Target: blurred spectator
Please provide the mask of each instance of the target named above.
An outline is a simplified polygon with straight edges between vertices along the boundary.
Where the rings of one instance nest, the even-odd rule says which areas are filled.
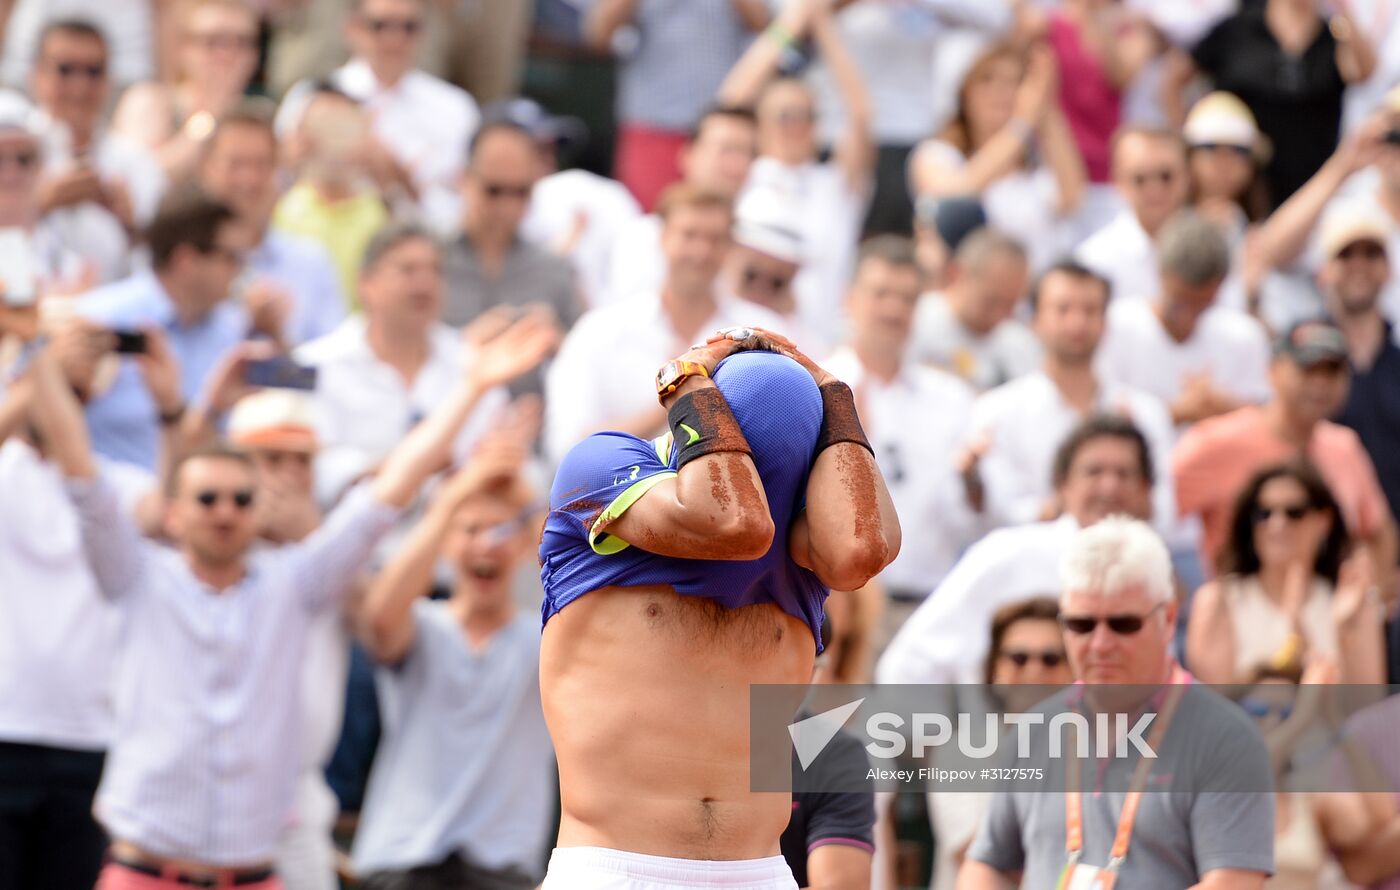
[[[537,616],[516,610],[513,589],[536,532],[537,503],[520,473],[539,428],[538,404],[519,409],[490,435],[439,492],[429,510],[371,586],[360,619],[360,634],[379,666],[376,673],[384,727],[354,845],[354,865],[363,890],[412,890],[454,887],[530,890],[538,882],[554,803],[553,756],[540,704],[538,674],[540,636]],[[451,596],[444,600],[427,599],[439,559],[451,564]]]
[[[1267,335],[1255,318],[1217,304],[1217,296],[1230,264],[1229,247],[1216,225],[1189,210],[1174,217],[1158,232],[1155,249],[1161,282],[1152,301],[1116,301],[1109,309],[1107,329],[1099,356],[1099,367],[1106,377],[1150,393],[1167,403],[1178,432],[1191,424],[1250,403],[1262,403],[1270,397],[1267,376],[1270,353]]]
[[[752,112],[745,109],[715,108],[704,112],[678,157],[682,181],[693,187],[721,195],[732,200],[737,198],[746,181],[757,150],[756,123]],[[662,221],[659,213],[650,213],[633,221],[618,232],[613,243],[607,302],[611,302],[657,291],[665,278],[665,260],[661,246]]]
[[[597,0],[586,13],[585,38],[596,50],[611,51],[619,31],[630,24],[635,45],[621,61],[616,111],[619,127],[614,176],[630,189],[644,209],[652,212],[664,187],[683,175],[681,156],[690,134],[703,123],[704,113],[720,85],[749,42],[751,34],[769,26],[769,6],[762,0]],[[785,45],[794,37],[774,28],[762,37]]]
[[[1338,504],[1349,534],[1369,550],[1381,590],[1388,598],[1396,553],[1396,528],[1371,462],[1355,432],[1326,420],[1342,409],[1349,385],[1346,341],[1336,328],[1322,321],[1298,323],[1277,339],[1270,369],[1271,399],[1262,406],[1248,406],[1198,423],[1183,435],[1172,456],[1179,508],[1183,516],[1198,514],[1203,524],[1202,563],[1213,566],[1227,539],[1234,498],[1253,473],[1261,467],[1304,456],[1317,466]]]
[[[550,115],[541,105],[525,97],[507,100],[486,111],[487,120],[507,120],[525,128],[535,141],[539,172],[521,228],[522,236],[536,245],[568,258],[572,263],[587,306],[596,306],[606,300],[613,246],[621,231],[641,216],[640,206],[626,188],[616,181],[582,169],[560,169],[560,154],[582,142],[588,135],[583,123],[576,118]]]
[[[1095,369],[1095,358],[1104,332],[1109,296],[1107,283],[1092,272],[1072,263],[1061,263],[1044,273],[1031,292],[1033,325],[1044,351],[1042,368],[980,395],[974,407],[972,427],[973,449],[981,455],[977,470],[986,486],[986,511],[991,521],[1004,525],[1053,518],[1061,509],[1051,485],[1056,447],[1085,418],[1096,413],[1118,413],[1132,420],[1152,444],[1153,463],[1158,469],[1151,516],[1159,525],[1171,525],[1175,516],[1170,473],[1166,469],[1173,438],[1168,409],[1159,398],[1106,377]]]
[[[332,263],[323,248],[314,242],[268,228],[278,196],[277,181],[278,141],[268,117],[253,107],[230,110],[219,121],[204,146],[199,166],[199,182],[210,196],[227,204],[248,232],[253,246],[247,255],[247,269],[238,295],[252,315],[271,314],[270,328],[276,331],[278,339],[292,346],[329,333],[345,317],[346,307]]]
[[[1400,717],[1400,696],[1390,696],[1352,716],[1343,727],[1343,738],[1358,747],[1378,775],[1376,786],[1391,789],[1389,794],[1365,795],[1369,818],[1354,826],[1347,837],[1328,836],[1348,879],[1373,890],[1396,890],[1400,885],[1400,846],[1396,842],[1400,837],[1400,791],[1400,764],[1396,758],[1395,728]],[[1321,795],[1321,802],[1325,804],[1334,795]],[[1352,779],[1355,784],[1362,778],[1353,772]]]
[[[103,117],[109,93],[107,44],[100,31],[79,20],[58,20],[44,27],[29,80],[30,93],[46,117],[44,173],[38,201],[50,224],[69,243],[80,244],[99,282],[109,282],[127,273],[135,232],[153,218],[165,180],[153,158],[141,148],[103,129]]]
[[[44,30],[57,21],[81,19],[99,31],[112,50],[112,75],[118,87],[152,79],[158,74],[157,30],[163,7],[148,0],[107,0],[98,4],[91,0],[16,0],[5,7],[3,52],[0,52],[0,77],[8,86],[24,86],[39,53]]]
[[[914,233],[920,266],[924,276],[924,287],[929,290],[939,290],[946,286],[952,262],[951,256],[968,235],[987,225],[986,213],[978,199],[969,197],[955,197],[940,199],[924,196],[915,203]]]
[[[976,43],[1006,32],[1012,25],[1013,4],[1002,0],[922,0],[918,3],[850,2],[839,0],[836,24],[871,94],[871,132],[878,149],[875,171],[875,187],[864,229],[866,234],[889,232],[909,234],[914,210],[909,189],[909,157],[914,147],[938,129],[952,115],[961,76],[957,63],[967,52],[958,43]],[[846,125],[836,73],[829,64],[817,64],[811,76],[823,114],[821,139],[834,144]],[[786,44],[786,35],[776,34],[770,38]]]
[[[525,73],[527,44],[536,10],[535,0],[491,0],[487,2],[429,4],[425,44],[420,55],[425,70],[462,87],[483,105],[517,95]]]
[[[6,616],[6,645],[0,648],[0,769],[6,777],[0,792],[0,887],[92,887],[99,871],[108,839],[92,817],[91,806],[113,731],[112,683],[120,637],[117,614],[101,594],[81,547],[78,515],[68,498],[61,471],[49,461],[52,450],[30,423],[34,388],[31,374],[11,384],[0,397],[0,499],[11,507],[0,514],[0,605]],[[73,330],[54,338],[43,361],[54,362],[63,385],[88,390],[98,354],[83,332]],[[103,462],[103,471],[120,480],[122,508],[127,512],[154,484],[153,478]],[[143,363],[147,386],[158,392],[173,378],[167,353],[157,348]],[[0,308],[0,337],[33,335],[19,328],[23,310]]]
[[[1142,518],[1149,516],[1154,471],[1149,443],[1130,421],[1113,415],[1098,415],[1083,421],[1057,448],[1053,483],[1066,509],[1057,520],[997,529],[973,544],[899,631],[877,664],[877,683],[980,683],[990,645],[991,616],[1004,606],[1029,597],[1058,592],[1055,582],[1058,561],[1075,533],[1111,515],[1126,514]]]
[[[484,344],[509,326],[529,335],[528,352],[519,357],[535,367],[555,344],[554,325],[547,312],[533,311],[512,324],[512,316],[502,309],[483,317],[479,326],[468,331],[471,341],[441,321],[444,287],[439,246],[425,230],[412,224],[390,224],[376,236],[366,251],[358,288],[364,312],[348,319],[332,333],[297,349],[296,360],[319,369],[315,393],[319,438],[325,448],[317,464],[317,493],[321,504],[333,503],[349,483],[371,470],[392,451],[397,442],[438,404],[459,380],[476,372],[476,354]],[[505,392],[487,389],[480,392],[469,422],[454,445],[454,454],[461,459],[504,402]]]
[[[1184,119],[1180,93],[1198,71],[1207,75],[1215,88],[1236,95],[1246,103],[1275,150],[1266,168],[1271,208],[1278,206],[1314,175],[1337,146],[1342,114],[1342,97],[1346,84],[1367,80],[1376,66],[1376,58],[1370,35],[1361,32],[1342,6],[1330,7],[1325,20],[1316,0],[1268,0],[1249,4],[1216,25],[1187,55],[1179,54],[1164,83],[1170,118],[1177,123]]]
[[[1262,177],[1262,164],[1271,149],[1264,143],[1253,115],[1239,98],[1229,93],[1215,92],[1203,97],[1192,106],[1182,131],[1188,148],[1188,164],[1190,179],[1190,200],[1195,209],[1220,227],[1234,250],[1239,248],[1248,225],[1262,220],[1268,213],[1267,188]]]
[[[243,307],[227,299],[234,281],[242,271],[250,238],[228,206],[196,192],[179,193],[167,200],[146,234],[152,258],[152,269],[81,296],[76,308],[87,324],[109,330],[127,331],[148,327],[162,328],[178,361],[181,394],[185,404],[194,399],[222,355],[250,334],[253,321]],[[104,456],[155,470],[158,435],[161,427],[179,423],[183,409],[168,413],[154,403],[139,379],[136,360],[124,357],[108,390],[95,392],[86,408],[95,450]]]
[[[82,542],[102,593],[129,616],[115,739],[98,793],[97,814],[114,841],[98,887],[107,890],[235,883],[260,890],[281,888],[270,864],[291,811],[302,754],[301,684],[287,679],[300,676],[313,619],[336,608],[380,539],[429,474],[441,464],[452,438],[487,379],[466,380],[387,458],[375,480],[343,500],[321,528],[301,543],[272,550],[255,550],[257,473],[246,453],[222,447],[186,453],[171,471],[165,529],[177,548],[172,551],[143,540],[117,507],[111,484],[93,462],[79,406],[63,382],[41,374],[36,380],[34,423],[54,448],[80,517]]]
[[[1393,327],[1380,313],[1381,292],[1392,275],[1386,243],[1388,233],[1380,218],[1360,213],[1349,220],[1339,220],[1326,239],[1331,255],[1318,273],[1318,283],[1330,316],[1345,338],[1352,380],[1345,404],[1333,419],[1355,431],[1369,454],[1393,516],[1400,515],[1400,450],[1394,446],[1400,434],[1400,347],[1396,343]]]
[[[51,217],[42,220],[39,202],[39,188],[43,157],[42,123],[36,110],[16,92],[4,91],[0,93],[0,178],[0,228],[24,229],[28,237],[35,283],[42,294],[67,295],[90,286],[93,276],[82,253],[82,242],[70,243]],[[19,270],[9,269],[6,276],[19,274]],[[13,288],[21,286],[17,280],[8,285]]]
[[[828,339],[838,337],[841,300],[852,274],[861,225],[873,184],[874,147],[869,131],[870,99],[861,74],[839,36],[828,0],[799,0],[788,5],[773,27],[799,39],[808,34],[838,83],[844,112],[845,128],[833,145],[831,160],[822,163],[817,135],[818,109],[813,91],[797,77],[772,77],[779,69],[784,46],[768,38],[755,41],[730,73],[718,92],[721,103],[756,108],[759,156],[750,171],[746,190],[765,189],[778,193],[789,204],[803,240],[806,260],[794,286],[805,327]]]
[[[616,430],[640,436],[656,435],[665,428],[666,411],[658,404],[653,375],[667,360],[715,331],[732,326],[755,326],[781,331],[781,319],[753,303],[738,301],[715,286],[729,244],[732,215],[729,197],[688,184],[678,184],[668,189],[657,207],[663,221],[661,244],[667,263],[666,280],[657,290],[586,313],[568,334],[546,377],[545,451],[556,461],[581,439],[599,430]]]
[[[795,286],[810,252],[802,236],[796,207],[781,193],[768,188],[748,189],[736,207],[732,235],[733,242],[727,252],[721,275],[721,286],[729,294],[762,307],[782,319],[781,333],[793,341],[806,353],[824,357],[831,351],[832,341],[803,321]]]
[[[1152,241],[1166,221],[1185,205],[1189,186],[1185,145],[1177,132],[1129,127],[1115,135],[1112,148],[1114,186],[1126,206],[1109,223],[1082,242],[1075,252],[1076,260],[1110,281],[1112,295],[1118,300],[1150,298],[1158,289],[1156,260]]]
[[[456,189],[480,115],[476,102],[464,91],[414,67],[424,28],[427,0],[357,0],[344,28],[354,58],[330,76],[331,83],[365,106],[374,136],[366,141],[370,169],[388,203],[417,206],[435,231],[446,232],[456,227],[460,211]]]
[[[949,571],[962,550],[976,539],[979,524],[957,467],[957,457],[972,414],[973,390],[952,375],[908,361],[908,347],[919,295],[919,275],[911,241],[896,235],[875,236],[861,246],[856,273],[846,296],[851,338],[822,365],[854,390],[866,432],[898,513],[909,529],[909,543],[879,577],[890,599],[879,644],[886,642]],[[914,419],[939,417],[938,423],[930,425]]]
[[[964,890],[991,890],[1005,886],[1010,875],[1022,873],[1032,886],[1053,886],[1057,875],[1092,886],[1121,877],[1124,885],[1261,890],[1274,868],[1273,843],[1275,824],[1272,793],[1225,793],[1272,787],[1267,748],[1242,711],[1216,694],[1193,685],[1170,651],[1177,616],[1170,562],[1166,549],[1147,524],[1120,516],[1075,533],[1061,563],[1061,617],[1070,664],[1079,683],[1040,706],[1058,714],[1066,710],[1106,718],[1105,711],[1132,712],[1160,701],[1150,743],[1155,759],[1099,759],[1093,788],[1126,787],[1132,804],[1124,811],[1117,793],[1083,793],[1077,781],[1059,794],[1037,789],[997,791],[960,872],[958,886]],[[1095,684],[1138,684],[1140,689],[1124,702],[1094,691]],[[1152,771],[1179,792],[1142,793]]]
[[[1301,672],[1312,660],[1324,656],[1340,668],[1340,683],[1377,685],[1385,681],[1383,608],[1372,582],[1371,562],[1363,552],[1347,559],[1349,537],[1339,509],[1320,474],[1309,464],[1301,462],[1267,468],[1252,475],[1235,500],[1229,530],[1217,562],[1217,578],[1197,591],[1192,605],[1186,654],[1192,670],[1204,683],[1250,682],[1260,668]]]
[[[256,11],[244,0],[187,0],[177,6],[174,25],[178,42],[178,68],[169,79],[170,85],[154,81],[134,85],[123,92],[113,115],[112,129],[154,155],[168,177],[178,182],[194,171],[203,144],[213,132],[216,122],[236,107],[247,90],[258,64],[259,22]]]
[[[467,325],[487,309],[497,306],[522,307],[532,304],[547,304],[566,328],[571,326],[583,309],[569,262],[523,239],[520,232],[539,173],[536,144],[527,130],[513,123],[501,121],[487,123],[474,137],[462,186],[463,214],[459,231],[443,252],[446,293],[442,318],[451,326]]]
[[[1028,285],[1026,252],[1020,243],[997,230],[983,229],[970,235],[958,245],[947,275],[948,280],[941,292],[925,293],[918,304],[912,348],[913,360],[941,368],[962,379],[980,393],[1032,372],[1041,365],[1040,345],[1030,330],[1014,315]]]
[[[1085,183],[1085,167],[1054,97],[1058,78],[1054,57],[1046,47],[1037,47],[1028,54],[1004,42],[987,50],[970,68],[959,91],[956,115],[938,136],[922,142],[910,160],[911,187],[917,195],[941,198],[976,194],[984,202],[991,225],[1018,239],[1031,253],[1032,272],[1039,273],[1070,246],[1068,219],[1080,203]]]
[[[357,283],[365,247],[389,219],[389,213],[369,177],[364,145],[369,137],[367,116],[352,98],[323,83],[309,88],[299,120],[286,137],[288,154],[292,158],[297,179],[278,201],[272,220],[277,229],[321,243],[334,261],[342,293],[350,307],[357,306]]]
[[[1395,51],[1400,44],[1400,17],[1386,0],[1349,0],[1344,11],[1358,32],[1366,36],[1375,50],[1376,64],[1370,76],[1363,80],[1349,82],[1343,94],[1342,134],[1347,134],[1359,127],[1384,105],[1386,95],[1400,80],[1400,52]]]

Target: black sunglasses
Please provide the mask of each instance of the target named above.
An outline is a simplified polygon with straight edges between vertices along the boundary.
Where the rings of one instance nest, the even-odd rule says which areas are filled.
[[[790,284],[791,278],[786,276],[767,274],[754,267],[746,267],[742,274],[744,286],[751,286],[757,284],[762,284],[769,290],[774,292],[783,290]]]
[[[530,186],[518,186],[496,183],[484,183],[483,190],[490,199],[497,199],[508,197],[523,200],[529,197],[532,190]]]
[[[1087,635],[1093,633],[1100,623],[1105,623],[1113,633],[1122,636],[1134,635],[1142,629],[1147,618],[1164,606],[1160,604],[1143,615],[1117,615],[1101,618],[1090,616],[1062,616],[1060,621],[1065,630],[1076,635]]]
[[[1163,168],[1157,170],[1134,174],[1131,177],[1133,184],[1140,189],[1153,182],[1163,186],[1169,185],[1177,178],[1177,172],[1171,169]]]
[[[1281,513],[1290,521],[1299,521],[1307,515],[1311,508],[1308,504],[1289,504],[1291,505],[1275,506],[1271,507],[1262,505],[1256,506],[1252,512],[1253,522],[1258,523],[1268,522],[1274,515]]]
[[[220,492],[212,489],[199,491],[195,496],[195,500],[206,509],[214,508],[226,496],[238,510],[245,510],[253,505],[255,497],[252,489],[242,489],[231,492]]]
[[[375,35],[379,35],[396,30],[409,37],[415,36],[422,28],[422,21],[415,19],[369,18],[363,19],[367,28]]]
[[[105,64],[85,64],[73,62],[57,62],[52,65],[55,72],[62,78],[67,79],[79,76],[95,81],[105,78],[106,72]]]
[[[1038,652],[1033,652],[1026,650],[1009,650],[1001,653],[1001,657],[1010,661],[1017,667],[1025,667],[1033,660],[1037,660],[1046,668],[1051,669],[1057,667],[1063,663],[1065,656],[1064,652],[1049,650]]]

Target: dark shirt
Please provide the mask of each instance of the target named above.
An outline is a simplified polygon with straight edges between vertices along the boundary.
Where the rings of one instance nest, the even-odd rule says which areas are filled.
[[[1196,65],[1211,78],[1216,89],[1234,93],[1245,102],[1272,143],[1273,155],[1266,172],[1272,204],[1276,208],[1319,169],[1338,145],[1344,83],[1336,62],[1336,42],[1325,23],[1301,57],[1285,52],[1265,25],[1262,3],[1257,3],[1218,23],[1192,51]]]
[[[542,303],[552,307],[566,331],[582,313],[583,305],[568,261],[517,239],[508,253],[500,277],[491,277],[483,268],[479,256],[468,238],[462,235],[444,247],[443,260],[446,289],[443,319],[449,325],[460,326],[470,323],[487,309],[500,305],[523,306],[533,303]]]
[[[1392,515],[1400,515],[1400,444],[1400,347],[1395,343],[1391,326],[1386,323],[1384,345],[1369,370],[1352,367],[1352,379],[1347,402],[1335,420],[1355,431],[1373,462]]]
[[[828,844],[841,844],[873,852],[874,792],[827,792],[801,790],[807,788],[849,787],[852,776],[864,775],[870,766],[865,750],[859,740],[843,731],[838,733],[804,772],[793,750],[793,803],[790,821],[781,838],[781,851],[800,887],[808,887],[807,859],[813,849]]]

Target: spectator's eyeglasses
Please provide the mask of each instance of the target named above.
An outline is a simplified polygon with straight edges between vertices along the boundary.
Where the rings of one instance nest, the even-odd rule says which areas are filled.
[[[78,77],[82,77],[92,81],[99,81],[105,78],[106,74],[105,63],[54,62],[50,67],[64,80]]]
[[[504,198],[509,198],[522,201],[528,199],[532,191],[532,187],[527,185],[523,186],[489,182],[483,184],[483,190],[487,197],[493,200],[498,200]]]
[[[249,489],[242,489],[231,492],[221,492],[211,489],[198,492],[195,496],[195,500],[203,507],[207,509],[212,509],[222,500],[226,498],[240,511],[246,510],[252,506],[255,498],[253,490]]]
[[[1259,505],[1252,510],[1252,518],[1255,523],[1263,523],[1269,521],[1275,514],[1283,514],[1289,521],[1296,522],[1302,520],[1310,510],[1310,506],[1306,504],[1292,504],[1288,505],[1271,506]]]
[[[1131,175],[1130,179],[1135,187],[1142,188],[1154,183],[1163,186],[1169,186],[1174,182],[1177,176],[1177,171],[1169,168],[1162,168],[1157,170],[1140,172]]]
[[[374,18],[365,18],[364,22],[369,31],[377,36],[390,32],[396,31],[407,37],[415,37],[422,28],[422,21],[415,19]]]
[[[749,287],[759,284],[771,292],[778,292],[788,287],[791,282],[791,277],[774,274],[766,274],[754,267],[747,267],[743,270],[742,277],[745,287]]]
[[[1122,636],[1136,635],[1144,627],[1145,619],[1164,607],[1160,604],[1143,615],[1117,615],[1100,618],[1092,616],[1062,616],[1060,620],[1062,627],[1067,631],[1076,635],[1088,635],[1094,632],[1100,623],[1106,624],[1112,633]]]
[[[1211,152],[1228,152],[1236,155],[1242,158],[1248,159],[1253,157],[1253,153],[1251,149],[1245,146],[1219,143],[1204,143],[1193,146],[1193,149]]]
[[[810,108],[788,108],[777,111],[774,116],[774,120],[780,125],[811,124],[816,121],[816,112]]]
[[[256,47],[257,40],[255,36],[245,33],[223,32],[212,32],[208,33],[191,33],[188,38],[194,43],[206,49],[213,50],[223,50],[228,49],[248,51]]]
[[[1033,652],[1026,650],[1009,650],[1001,653],[999,657],[1011,661],[1016,667],[1025,667],[1033,660],[1038,660],[1041,665],[1049,670],[1062,665],[1066,655],[1060,651],[1049,650],[1038,652]]]
[[[28,170],[34,167],[38,161],[37,153],[33,151],[21,151],[12,153],[0,153],[0,169],[13,165],[21,170]]]

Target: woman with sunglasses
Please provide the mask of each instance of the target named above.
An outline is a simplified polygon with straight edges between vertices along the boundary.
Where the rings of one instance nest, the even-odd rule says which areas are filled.
[[[1052,51],[1041,45],[1027,53],[1007,42],[992,47],[973,63],[959,88],[956,115],[937,136],[924,141],[910,158],[910,188],[917,196],[938,199],[978,195],[991,225],[1015,238],[1030,249],[1032,272],[1041,271],[1051,260],[1068,249],[1063,221],[1078,207],[1085,187],[1086,170],[1063,114],[1055,100],[1059,72]]]
[[[125,91],[113,115],[113,129],[152,152],[171,181],[182,179],[192,172],[204,140],[212,133],[216,119],[237,105],[247,90],[258,65],[259,20],[255,11],[242,0],[185,0],[177,17],[178,39],[177,65],[169,83],[147,82],[134,85]]]
[[[1238,495],[1228,537],[1217,559],[1218,578],[1197,590],[1189,621],[1186,652],[1191,670],[1205,683],[1247,682],[1262,666],[1277,669],[1299,668],[1311,655],[1337,659],[1342,683],[1384,683],[1383,614],[1365,551],[1348,553],[1350,540],[1337,504],[1319,473],[1312,465],[1300,462],[1267,468],[1254,475]]]

